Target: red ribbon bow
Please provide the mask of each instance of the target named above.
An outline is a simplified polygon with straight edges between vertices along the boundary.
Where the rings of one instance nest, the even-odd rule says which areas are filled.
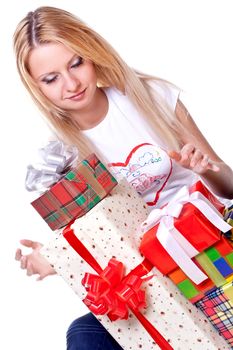
[[[91,311],[95,309],[94,313],[103,314],[108,313],[108,317],[113,321],[119,318],[124,319],[128,317],[128,310],[125,304],[131,309],[136,317],[151,336],[156,343],[160,346],[161,350],[174,350],[171,346],[150,322],[145,317],[138,309],[145,306],[145,292],[140,290],[142,282],[151,278],[151,277],[142,280],[141,277],[146,275],[153,267],[149,260],[144,259],[142,263],[136,266],[127,276],[123,277],[124,273],[124,267],[122,263],[114,259],[110,259],[107,267],[103,270],[96,260],[82,243],[75,235],[73,230],[71,228],[73,221],[63,229],[63,236],[80,256],[99,274],[97,275],[86,273],[82,281],[88,293],[84,300],[85,303]]]
[[[138,310],[146,306],[145,297],[145,291],[139,289],[143,281],[141,277],[135,274],[130,274],[124,277],[124,265],[120,262],[113,258],[109,262],[107,267],[98,276],[90,273],[86,273],[82,281],[82,283],[88,292],[84,300],[84,302],[94,314],[99,315],[107,314],[112,321],[119,319],[128,319],[128,307],[133,310]]]

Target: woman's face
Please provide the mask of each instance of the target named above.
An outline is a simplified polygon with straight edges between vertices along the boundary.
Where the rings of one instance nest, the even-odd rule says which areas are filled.
[[[47,43],[39,46],[33,49],[29,57],[29,65],[30,73],[33,78],[42,92],[52,103],[66,111],[71,112],[76,112],[87,111],[90,107],[97,90],[97,78],[94,66],[91,61],[83,59],[65,46],[58,43]]]

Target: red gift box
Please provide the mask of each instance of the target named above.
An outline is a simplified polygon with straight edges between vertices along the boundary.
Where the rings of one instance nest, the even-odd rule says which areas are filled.
[[[191,245],[195,253],[190,258],[210,247],[220,240],[220,229],[213,225],[193,203],[185,202],[182,206],[181,212],[178,216],[173,218],[173,222],[174,226]],[[157,236],[160,223],[158,223],[147,231],[143,236],[140,247],[140,252],[156,267],[164,274],[166,275],[175,270],[178,266],[177,264],[167,251],[161,244]],[[200,193],[208,200],[210,206],[216,208],[221,215],[224,210],[224,205],[203,185],[201,181],[199,181],[189,189],[189,194]],[[195,267],[200,271],[202,270],[198,267]],[[205,278],[203,276],[202,282]]]

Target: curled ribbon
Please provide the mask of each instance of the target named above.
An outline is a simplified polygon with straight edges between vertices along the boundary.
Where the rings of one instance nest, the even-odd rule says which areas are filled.
[[[111,320],[124,319],[128,319],[128,307],[133,310],[139,310],[144,307],[146,307],[145,295],[145,291],[141,290],[140,287],[144,280],[139,276],[135,274],[130,274],[124,278],[124,268],[123,264],[115,259],[110,259],[107,267],[98,276],[90,273],[86,273],[82,281],[82,283],[88,292],[84,300],[84,302],[94,314],[100,315],[107,314]],[[152,278],[152,275],[146,279]]]
[[[42,193],[51,187],[55,183],[63,177],[75,162],[78,157],[78,149],[74,146],[66,146],[62,141],[56,140],[58,141],[50,141],[48,145],[40,149],[39,153],[43,161],[43,163],[38,164],[36,168],[31,165],[28,166],[25,183],[25,186],[28,191],[38,191]]]
[[[183,186],[166,206],[161,209],[153,209],[148,216],[147,220],[142,223],[141,228],[143,232],[148,230],[157,224],[159,225],[156,233],[156,237],[167,252],[188,277],[196,284],[199,284],[208,278],[191,259],[200,252],[174,227],[174,218],[178,218],[185,203],[190,203],[197,207],[210,222],[222,232],[228,232],[231,226],[225,222],[221,215],[213,205],[207,199],[201,192],[195,192],[190,194],[187,186]]]

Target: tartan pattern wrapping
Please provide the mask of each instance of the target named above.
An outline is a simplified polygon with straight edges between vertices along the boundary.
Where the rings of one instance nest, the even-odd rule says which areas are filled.
[[[105,197],[118,183],[106,168],[94,154],[91,154],[84,160],[77,165],[77,167],[71,169],[64,177],[38,198],[31,203],[31,204],[46,222],[52,230],[55,230],[63,227],[69,223],[74,219],[82,216],[86,213]]]
[[[233,348],[233,282],[231,282],[220,288],[217,288],[195,304],[207,317],[212,324],[215,328],[226,340]]]

